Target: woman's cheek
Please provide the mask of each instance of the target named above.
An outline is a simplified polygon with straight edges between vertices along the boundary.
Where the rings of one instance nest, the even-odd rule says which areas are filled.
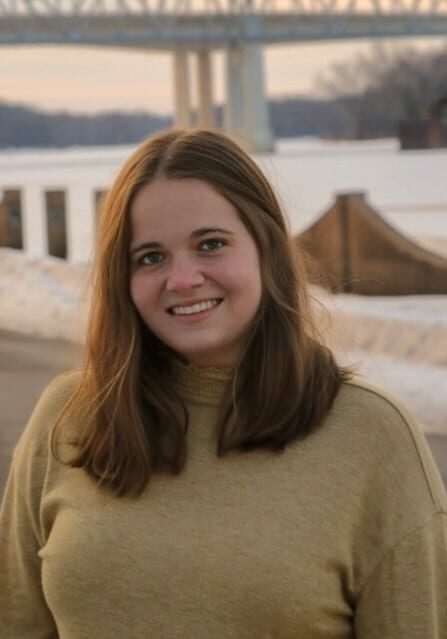
[[[131,278],[130,283],[130,291],[131,297],[135,305],[140,312],[141,308],[145,300],[146,288],[144,284],[144,279],[139,273],[135,273]]]

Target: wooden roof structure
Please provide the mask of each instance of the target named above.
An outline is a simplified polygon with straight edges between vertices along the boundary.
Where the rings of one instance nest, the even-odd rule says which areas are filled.
[[[335,292],[348,292],[367,295],[400,295],[447,294],[447,258],[423,247],[392,226],[366,202],[365,193],[345,193],[337,195],[336,200],[318,220],[296,238],[297,245],[309,256],[309,275],[312,282],[321,284]]]

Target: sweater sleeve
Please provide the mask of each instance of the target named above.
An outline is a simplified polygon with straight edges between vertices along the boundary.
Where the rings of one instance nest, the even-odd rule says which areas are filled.
[[[73,385],[72,378],[65,375],[54,380],[41,396],[15,450],[0,512],[0,639],[57,639],[58,633],[52,614],[47,605],[42,587],[40,550],[45,545],[45,533],[41,518],[41,503],[51,460],[49,441],[53,424]]]
[[[408,534],[392,549],[383,558],[363,586],[357,605],[355,615],[356,639],[443,639],[447,637],[447,512],[440,511],[435,513],[427,523]]]
[[[21,491],[19,477],[13,462],[8,480],[0,513],[0,638],[5,639],[57,639],[58,635],[52,615],[46,604],[41,585],[41,562],[38,555],[40,544],[36,521],[30,506]]]

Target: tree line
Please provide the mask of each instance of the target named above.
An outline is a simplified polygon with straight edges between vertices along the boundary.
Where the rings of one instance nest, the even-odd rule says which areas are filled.
[[[414,48],[396,49],[389,45],[376,45],[366,54],[360,55],[351,61],[331,66],[328,71],[318,82],[319,98],[300,96],[273,99],[269,101],[270,118],[275,137],[313,136],[336,139],[363,139],[395,136],[400,121],[426,118],[431,112],[429,107],[447,97],[447,47],[422,51]],[[28,107],[0,102],[0,148],[13,147],[63,147],[77,145],[115,145],[136,143],[149,134],[172,125],[172,117],[145,112],[126,113],[110,112],[93,115],[77,115],[65,112],[47,113]],[[223,119],[222,105],[215,108],[216,123],[220,125]]]
[[[0,148],[11,147],[64,147],[76,145],[85,145],[92,146],[129,144],[140,141],[142,137],[171,124],[171,118],[143,112],[128,113],[110,112],[94,115],[77,115],[65,112],[55,113],[48,113],[25,106],[0,102]]]
[[[368,54],[358,55],[354,60],[347,63],[334,65],[320,81],[320,89],[327,96],[336,97],[349,125],[348,137],[355,139],[375,138],[395,135],[398,122],[418,120],[433,116],[434,105],[445,100],[447,96],[447,46],[426,50],[419,50],[413,47],[401,49],[379,43],[372,48]]]
[[[161,116],[150,113],[106,113],[94,115],[76,115],[68,113],[47,113],[28,107],[4,103],[0,103],[0,148],[17,147],[64,147],[78,145],[100,146],[137,143],[153,132],[172,125],[172,116]],[[320,100],[303,97],[270,100],[269,107],[273,131],[276,137],[316,136],[321,137],[343,137],[349,133],[349,124],[343,109],[337,100]],[[219,105],[215,110],[215,119],[218,126],[222,126],[223,116],[223,108]]]

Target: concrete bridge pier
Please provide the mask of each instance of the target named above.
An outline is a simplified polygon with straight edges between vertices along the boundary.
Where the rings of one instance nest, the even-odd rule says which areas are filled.
[[[264,80],[263,54],[261,45],[255,44],[240,44],[229,46],[226,51],[226,87],[227,95],[224,119],[224,127],[227,132],[241,138],[241,142],[245,142],[248,150],[254,152],[258,151],[265,152],[273,151],[274,145],[274,139],[269,120],[268,105],[265,91]]]
[[[178,50],[174,52],[174,78],[175,112],[174,122],[176,127],[183,128],[188,128],[192,126],[190,78],[188,59],[189,52],[186,50]],[[197,52],[197,75],[198,97],[197,119],[196,123],[197,127],[212,128],[215,126],[213,109],[212,86],[212,75],[210,54],[210,50],[205,48]]]
[[[215,125],[213,107],[212,77],[210,53],[210,49],[203,49],[197,52],[198,88],[198,99],[197,122],[197,127],[209,128],[213,128]]]
[[[191,117],[190,84],[188,58],[188,50],[179,49],[174,52],[174,99],[175,103],[174,114],[174,121],[175,127],[182,128],[188,128],[192,125]]]
[[[226,53],[226,101],[224,109],[224,129],[229,133],[235,134],[237,137],[245,135],[244,98],[243,56],[242,47],[238,46],[232,46],[227,48]]]
[[[224,131],[233,136],[250,152],[271,152],[274,147],[274,139],[270,124],[264,81],[263,50],[260,44],[238,44],[230,45],[226,50],[226,103],[224,109]],[[185,49],[177,49],[174,53],[174,84],[175,110],[174,125],[179,128],[189,128],[193,126],[191,110],[191,88],[188,60],[189,52]],[[196,127],[215,128],[213,105],[211,49],[205,47],[197,52],[197,70],[198,103]]]

